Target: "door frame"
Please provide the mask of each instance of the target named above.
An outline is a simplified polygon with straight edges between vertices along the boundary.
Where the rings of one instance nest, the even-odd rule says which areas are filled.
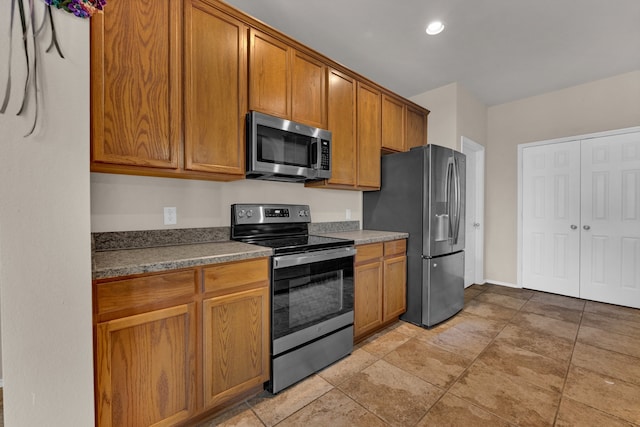
[[[558,138],[527,143],[518,144],[517,149],[517,286],[523,288],[522,278],[523,260],[522,262],[523,229],[523,196],[522,192],[523,178],[523,151],[525,148],[542,145],[554,144],[568,142],[578,140],[583,140],[607,136],[610,136],[640,131],[640,126],[619,129],[592,133]]]
[[[474,189],[466,188],[467,198],[472,190],[475,194],[476,203],[475,210],[476,222],[482,225],[477,230],[473,262],[475,263],[474,269],[475,275],[473,282],[480,284],[485,283],[484,272],[484,210],[485,188],[485,147],[462,135],[461,142],[462,152],[466,154],[468,163],[472,161],[475,163],[475,174],[474,181],[476,184]],[[470,257],[466,257],[465,262],[472,261]]]

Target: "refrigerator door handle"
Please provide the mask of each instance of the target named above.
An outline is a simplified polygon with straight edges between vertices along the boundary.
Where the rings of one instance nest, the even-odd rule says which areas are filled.
[[[448,237],[452,239],[454,238],[454,218],[453,218],[455,210],[453,205],[455,201],[452,201],[451,192],[453,188],[455,193],[454,170],[454,166],[455,158],[451,156],[448,160],[445,184],[445,194],[447,206],[446,210],[448,219]]]
[[[454,245],[458,243],[459,234],[461,217],[461,206],[462,202],[461,197],[460,180],[459,165],[457,161],[454,156],[453,172],[455,200],[455,212],[453,241]]]

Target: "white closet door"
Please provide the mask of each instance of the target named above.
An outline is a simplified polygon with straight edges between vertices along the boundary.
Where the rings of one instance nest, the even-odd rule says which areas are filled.
[[[586,140],[582,140],[582,197],[580,297],[588,299],[640,308],[640,133],[630,133]]]
[[[523,149],[522,198],[523,203],[522,254],[522,285],[527,288],[571,296],[579,297],[580,251],[580,141],[534,146]]]

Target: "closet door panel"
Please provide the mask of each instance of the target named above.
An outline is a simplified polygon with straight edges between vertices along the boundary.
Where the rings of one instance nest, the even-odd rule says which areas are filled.
[[[567,143],[540,145],[523,149],[523,235],[522,262],[522,285],[527,288],[577,297],[579,293],[579,262],[580,232],[578,227],[580,218],[580,141],[572,141]]]
[[[581,248],[580,297],[587,299],[640,308],[640,133],[637,132],[583,140],[581,148],[582,157],[581,196]]]

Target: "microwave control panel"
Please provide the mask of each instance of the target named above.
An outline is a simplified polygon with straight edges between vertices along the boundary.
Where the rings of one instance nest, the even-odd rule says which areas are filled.
[[[321,171],[322,170],[330,170],[330,145],[329,141],[325,140],[321,140],[320,166]]]

